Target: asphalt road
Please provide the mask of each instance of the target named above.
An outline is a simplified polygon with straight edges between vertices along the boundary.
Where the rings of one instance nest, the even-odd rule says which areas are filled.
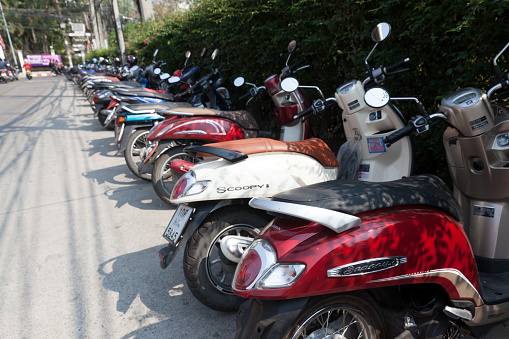
[[[104,130],[93,117],[92,110],[77,87],[63,77],[39,77],[29,81],[25,77],[15,82],[0,85],[0,241],[0,338],[234,338],[235,314],[216,312],[205,307],[194,298],[185,284],[180,255],[166,271],[159,268],[158,250],[167,243],[161,235],[175,210],[159,200],[149,182],[141,181],[131,174],[122,156],[117,156],[112,132]]]

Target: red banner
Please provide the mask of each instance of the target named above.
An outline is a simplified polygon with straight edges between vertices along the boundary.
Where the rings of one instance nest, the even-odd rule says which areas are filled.
[[[0,36],[0,45],[5,51],[6,47],[1,35]]]

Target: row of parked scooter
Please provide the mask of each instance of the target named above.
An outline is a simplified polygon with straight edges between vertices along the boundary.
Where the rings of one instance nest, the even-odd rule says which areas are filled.
[[[161,267],[166,268],[183,248],[185,279],[194,296],[207,306],[220,311],[237,311],[237,338],[462,338],[469,334],[478,338],[509,318],[509,249],[505,243],[509,230],[509,111],[502,103],[509,95],[509,75],[496,63],[509,44],[494,58],[495,77],[492,88],[485,92],[475,88],[463,88],[443,98],[437,113],[429,114],[416,97],[393,97],[380,85],[389,77],[405,70],[408,58],[387,67],[372,68],[368,62],[378,45],[390,35],[390,25],[382,22],[371,32],[375,45],[365,61],[367,76],[364,80],[352,80],[338,87],[332,98],[326,98],[317,87],[300,85],[294,74],[305,66],[289,63],[296,42],[290,42],[288,59],[282,71],[266,79],[263,87],[252,84],[249,92],[239,99],[254,97],[266,91],[275,104],[274,114],[281,127],[279,139],[261,138],[255,119],[246,110],[234,111],[221,74],[221,67],[214,66],[217,50],[212,55],[212,66],[184,67],[173,76],[162,73],[156,60],[142,72],[154,90],[141,89],[138,82],[99,81],[84,77],[80,81],[102,123],[115,129],[115,139],[131,171],[142,179],[150,179],[162,200],[178,206],[163,235],[170,243],[159,251]],[[415,154],[412,138],[446,122],[443,140],[453,184],[452,192],[440,178],[429,175],[412,176]],[[340,106],[347,141],[336,156],[320,139],[309,138],[309,116],[334,105]],[[420,113],[407,121],[394,103],[405,100],[414,101]],[[304,89],[315,89],[321,97],[309,104]],[[107,91],[109,100],[102,101],[99,89]],[[234,85],[242,86],[245,80],[237,78]],[[129,69],[132,76],[140,69],[134,66]]]

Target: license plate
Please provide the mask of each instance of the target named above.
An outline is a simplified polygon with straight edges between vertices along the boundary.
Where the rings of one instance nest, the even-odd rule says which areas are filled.
[[[164,238],[174,245],[176,245],[181,235],[191,216],[195,209],[184,204],[180,204],[174,214],[171,220],[163,234]]]

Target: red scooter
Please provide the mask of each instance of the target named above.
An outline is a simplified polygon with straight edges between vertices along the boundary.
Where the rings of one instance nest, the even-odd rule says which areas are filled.
[[[465,88],[446,96],[439,107],[439,113],[414,117],[407,126],[383,139],[386,148],[406,135],[424,133],[440,121],[448,123],[443,139],[454,187],[454,195],[438,177],[427,175],[416,176],[385,183],[354,181],[329,181],[280,193],[271,199],[256,198],[249,205],[277,216],[244,252],[235,274],[233,292],[248,299],[237,315],[237,338],[463,338],[468,334],[478,338],[507,338],[509,334],[486,336],[495,326],[509,320],[509,249],[506,242],[509,229],[509,112],[505,107],[493,105],[493,100],[509,98],[509,74],[503,73],[496,60],[508,48],[509,43],[495,59],[496,85],[486,92],[473,88]],[[389,94],[380,88],[366,92],[365,100],[372,107],[388,104]]]

